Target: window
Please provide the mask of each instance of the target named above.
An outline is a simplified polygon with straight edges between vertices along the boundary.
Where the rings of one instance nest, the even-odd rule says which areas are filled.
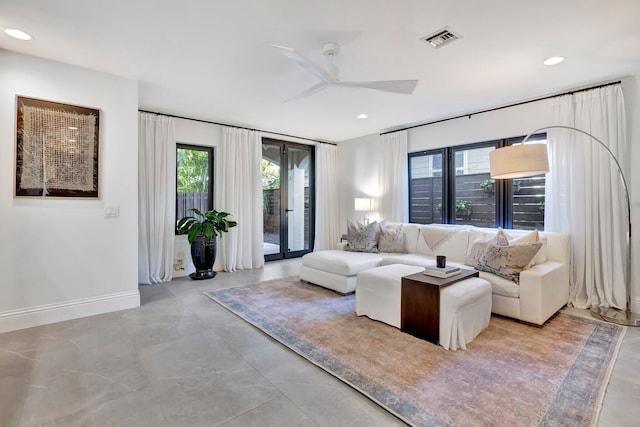
[[[489,227],[501,226],[506,228],[527,229],[544,229],[544,207],[545,175],[509,180],[494,180],[490,178],[489,159],[490,151],[503,146],[519,144],[524,137],[520,137],[426,151],[409,154],[410,222],[417,223],[453,223]],[[526,143],[546,143],[546,134],[533,135]]]
[[[496,200],[495,193],[485,193],[479,184],[490,176],[489,153],[496,148],[496,144],[492,142],[460,147],[454,147],[450,149],[454,154],[456,174],[450,183],[451,192],[454,196],[451,202],[455,203],[450,206],[450,212],[455,212],[455,223],[472,225],[484,227],[493,227],[496,223]]]
[[[545,192],[546,176],[543,174],[535,176],[523,178],[518,178],[511,180],[510,193],[506,195],[510,201],[507,205],[512,210],[507,212],[507,216],[511,218],[512,228],[517,229],[544,229]],[[526,144],[535,143],[546,143],[546,135],[537,135],[527,140]],[[518,145],[523,138],[516,139],[507,141],[509,145]]]
[[[203,212],[213,209],[213,148],[188,145],[181,144],[177,144],[176,153],[176,222],[186,216],[191,216],[192,214],[189,209],[196,208]]]

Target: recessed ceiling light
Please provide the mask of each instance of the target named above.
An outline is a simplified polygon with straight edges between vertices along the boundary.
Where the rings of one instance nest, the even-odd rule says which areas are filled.
[[[545,65],[555,65],[560,63],[564,61],[564,57],[558,56],[554,56],[556,57],[551,57],[547,59],[542,63]]]
[[[364,119],[368,117],[366,114],[359,114],[357,117],[357,118],[362,119]]]
[[[10,29],[5,29],[5,33],[10,36],[17,39],[22,40],[31,40],[32,36],[28,34],[27,33],[17,29],[13,29],[9,28]]]

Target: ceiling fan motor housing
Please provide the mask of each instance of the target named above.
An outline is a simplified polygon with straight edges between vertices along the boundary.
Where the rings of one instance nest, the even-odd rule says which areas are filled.
[[[332,57],[338,55],[339,51],[339,44],[334,42],[328,42],[330,43],[325,43],[323,46],[323,51],[324,55]]]

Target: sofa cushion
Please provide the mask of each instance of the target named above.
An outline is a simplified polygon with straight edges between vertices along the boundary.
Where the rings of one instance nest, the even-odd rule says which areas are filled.
[[[391,253],[407,253],[405,238],[405,235],[402,224],[396,228],[380,224],[380,232],[378,240],[378,249],[380,252]]]
[[[375,253],[378,252],[377,241],[379,230],[379,224],[375,221],[368,225],[364,226],[360,224],[347,220],[347,238],[348,242],[345,248],[346,251],[359,252],[371,252]]]
[[[519,298],[520,294],[520,286],[510,280],[503,278],[491,273],[480,271],[479,276],[484,279],[490,282],[492,286],[492,293],[498,295],[515,298]]]
[[[357,252],[346,253],[340,250],[325,250],[306,254],[302,258],[302,262],[305,266],[328,272],[345,276],[352,276],[364,270],[376,267],[380,264],[383,258],[380,254]]]
[[[509,246],[502,246],[491,243],[482,255],[476,267],[479,270],[489,272],[510,280],[518,284],[520,272],[528,265],[542,245],[542,243],[527,243]]]
[[[383,253],[383,259],[380,265],[402,264],[423,267],[432,266],[436,266],[436,261],[435,257],[426,256],[426,255],[415,254],[393,255],[395,254],[385,255]],[[447,266],[465,267],[462,263],[454,261],[447,260]]]
[[[381,265],[402,264],[408,265],[425,267],[429,265],[435,265],[435,259],[436,258],[418,254],[406,254],[402,255],[394,255],[384,256],[382,262],[381,260]]]
[[[467,254],[467,248],[469,241],[469,231],[458,227],[450,226],[442,226],[426,225],[421,227],[421,236],[418,240],[418,244],[416,249],[416,253],[430,256],[443,255],[453,261],[464,262]]]

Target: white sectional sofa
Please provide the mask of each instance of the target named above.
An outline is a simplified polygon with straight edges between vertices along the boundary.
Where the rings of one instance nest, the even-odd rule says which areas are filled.
[[[397,229],[401,225],[405,239],[405,254],[393,253],[374,253],[350,252],[343,249],[320,251],[307,254],[303,257],[300,275],[302,280],[328,288],[343,294],[354,292],[356,287],[356,277],[359,272],[379,266],[393,264],[424,266],[435,264],[435,255],[446,255],[448,265],[463,266],[469,252],[476,239],[495,235],[498,229],[451,225],[436,224],[428,225],[408,224],[388,224],[385,226]],[[537,264],[519,273],[519,284],[491,273],[481,271],[479,276],[492,284],[492,312],[534,324],[541,325],[567,303],[569,295],[570,238],[568,234],[547,232],[539,232],[542,247],[535,258]],[[531,232],[524,230],[505,230],[510,237],[515,238]],[[445,233],[447,237],[439,246],[432,243]],[[431,239],[431,245],[426,241]],[[430,248],[436,246],[435,251]]]

